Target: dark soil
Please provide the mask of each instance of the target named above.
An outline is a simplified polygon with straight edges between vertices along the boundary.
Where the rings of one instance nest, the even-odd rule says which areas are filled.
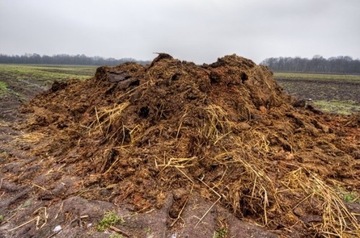
[[[2,74],[1,79],[2,82],[6,83],[8,90],[0,95],[0,109],[1,107],[0,121],[8,121],[10,122],[19,119],[18,108],[23,103],[28,101],[34,97],[37,93],[38,94],[46,89],[40,83],[21,80],[14,80],[10,75]]]
[[[97,232],[94,227],[106,210],[112,210],[125,217],[125,222],[108,231],[132,237],[213,237],[215,233],[221,237],[308,237],[327,236],[331,233],[340,236],[359,237],[359,223],[356,205],[346,206],[335,189],[339,188],[357,192],[360,188],[360,142],[359,115],[341,116],[324,114],[310,107],[300,105],[279,87],[266,67],[256,65],[250,60],[234,55],[223,57],[213,64],[199,66],[190,62],[180,61],[166,54],[160,54],[149,66],[127,63],[114,67],[99,67],[94,78],[82,82],[74,81],[54,85],[51,89],[35,98],[21,110],[26,119],[20,126],[21,130],[6,138],[2,148],[1,166],[0,211],[5,217],[0,227],[3,237],[82,237],[108,237],[109,234]],[[53,228],[57,225],[64,227],[60,233],[54,234]]]
[[[358,93],[360,90],[360,83],[355,82],[341,81],[312,80],[294,79],[286,79],[278,78],[277,80],[283,87],[287,89],[288,93],[302,99],[324,100],[354,101],[355,102],[360,103],[360,94]]]

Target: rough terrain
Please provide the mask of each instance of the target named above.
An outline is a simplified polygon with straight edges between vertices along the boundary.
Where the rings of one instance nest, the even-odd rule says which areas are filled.
[[[250,60],[235,55],[225,56],[213,64],[200,66],[173,58],[166,54],[160,54],[150,65],[144,66],[134,63],[127,63],[114,67],[99,67],[94,78],[84,81],[55,82],[49,90],[35,98],[21,109],[25,119],[15,130],[4,124],[1,128],[0,212],[3,217],[0,227],[0,237],[109,237],[110,232],[132,237],[323,237],[330,236],[359,237],[359,204],[353,202],[347,203],[342,198],[342,191],[358,194],[360,187],[360,115],[344,116],[325,114],[286,95],[274,80],[272,74],[266,67],[257,65]],[[114,211],[125,220],[105,232],[99,232],[95,227],[106,211]],[[61,231],[53,231],[57,225],[62,225]]]

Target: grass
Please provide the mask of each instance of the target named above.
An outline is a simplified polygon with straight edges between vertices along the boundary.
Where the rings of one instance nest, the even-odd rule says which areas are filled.
[[[101,232],[105,231],[107,229],[111,226],[113,226],[119,224],[124,223],[124,220],[114,212],[109,211],[104,214],[104,216],[97,226],[97,230]]]
[[[54,81],[64,81],[70,79],[74,79],[83,80],[89,78],[95,74],[96,66],[76,66],[36,65],[22,65],[4,64],[0,64],[0,97],[5,95],[9,97],[7,105],[11,102],[16,103],[25,101],[50,87]],[[0,103],[0,108],[4,106]]]
[[[114,233],[115,234],[112,234],[108,237],[111,238],[123,238],[125,237],[120,234]]]
[[[0,73],[2,77],[12,77],[18,80],[28,80],[30,79],[43,82],[48,82],[46,83],[52,82],[55,80],[63,80],[71,78],[76,79],[85,79],[90,77],[95,74],[96,66],[58,66],[54,65],[50,66],[46,65],[16,65],[0,64]]]
[[[0,222],[1,224],[4,220],[4,216],[2,215],[0,215]]]
[[[354,192],[349,192],[351,193],[347,193],[343,195],[343,198],[345,202],[349,202],[353,203],[357,202],[360,203],[360,199],[359,195]]]
[[[4,82],[0,81],[0,96],[1,96],[7,93],[8,87],[7,89],[7,84]]]
[[[342,187],[336,187],[336,190],[339,196],[342,197],[345,202],[350,203],[359,203],[360,205],[360,193],[356,191],[349,191]]]
[[[329,100],[331,101],[325,100],[317,100],[313,102],[314,106],[315,106],[321,110],[327,112],[348,115],[354,112],[360,112],[360,104],[353,101],[347,101]]]
[[[342,81],[359,83],[360,85],[360,75],[351,75],[331,74],[320,74],[302,73],[282,72],[275,72],[274,75],[275,78],[287,79],[291,79],[298,80],[298,79],[314,81],[313,80],[337,81],[341,80]]]
[[[228,230],[226,228],[222,228],[214,232],[213,238],[226,238],[228,233]]]

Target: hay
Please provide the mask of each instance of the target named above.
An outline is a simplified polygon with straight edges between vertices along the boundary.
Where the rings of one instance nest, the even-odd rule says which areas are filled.
[[[91,135],[91,133],[100,131],[107,140],[110,140],[117,136],[120,132],[122,139],[120,144],[123,144],[126,137],[126,133],[127,129],[121,122],[121,117],[123,112],[130,104],[129,102],[125,102],[118,105],[115,105],[109,108],[102,108],[99,112],[95,106],[95,111],[96,119],[91,123],[89,127],[91,128],[89,132]]]
[[[301,194],[302,198],[291,210],[293,211],[302,204],[307,203],[314,205],[320,206],[319,210],[322,220],[320,223],[310,225],[312,229],[316,230],[317,233],[326,236],[332,236],[347,237],[351,235],[355,236],[359,236],[360,226],[355,216],[349,212],[343,200],[338,195],[334,189],[324,183],[324,181],[315,174],[305,170],[302,167],[289,173],[282,182],[288,190],[284,190],[279,194],[281,197],[281,193],[289,193],[295,195]]]

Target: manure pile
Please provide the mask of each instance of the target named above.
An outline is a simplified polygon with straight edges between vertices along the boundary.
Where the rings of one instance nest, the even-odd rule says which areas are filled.
[[[193,194],[197,194],[215,204],[220,205],[239,218],[262,225],[269,230],[277,231],[284,235],[299,234],[306,236],[359,236],[359,214],[350,213],[338,192],[338,188],[360,191],[360,143],[359,116],[344,117],[320,113],[310,106],[296,108],[297,103],[278,86],[268,68],[257,65],[250,60],[234,55],[226,56],[211,64],[197,65],[193,63],[177,60],[166,54],[160,54],[150,65],[144,66],[134,63],[127,63],[114,67],[99,67],[94,78],[84,81],[71,81],[64,83],[54,83],[49,91],[38,96],[22,110],[28,117],[24,126],[29,132],[26,139],[33,144],[31,151],[38,159],[29,162],[28,167],[36,167],[13,175],[16,181],[24,183],[35,180],[42,189],[37,190],[39,199],[62,199],[74,193],[89,199],[105,200],[119,205],[130,204],[133,210],[141,212],[163,207],[167,193],[181,189],[186,192],[169,215],[173,218],[180,217],[187,200]],[[67,192],[57,193],[52,184],[67,176],[79,178]]]

